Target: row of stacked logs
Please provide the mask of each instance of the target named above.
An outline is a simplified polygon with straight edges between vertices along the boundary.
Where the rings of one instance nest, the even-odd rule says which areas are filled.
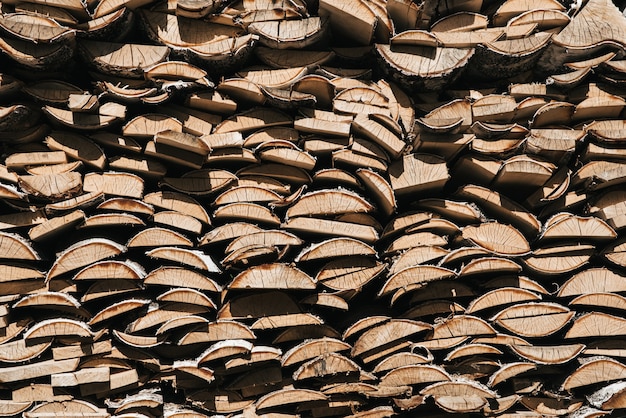
[[[553,0],[443,2],[398,0],[291,0],[191,1],[108,0],[92,1],[2,2],[0,45],[3,57],[0,85],[0,200],[0,416],[51,417],[231,417],[546,416],[598,417],[626,410],[626,242],[619,234],[626,226],[626,94],[623,57],[626,46],[626,18],[607,0],[593,0],[570,7]]]

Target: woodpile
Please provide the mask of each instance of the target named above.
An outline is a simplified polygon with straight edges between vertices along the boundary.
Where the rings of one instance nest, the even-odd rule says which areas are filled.
[[[235,417],[544,416],[597,417],[626,413],[626,241],[619,235],[626,227],[626,16],[608,0],[565,3],[554,0],[439,1],[385,0],[8,0],[1,3],[0,30],[0,365],[0,416],[166,418]]]

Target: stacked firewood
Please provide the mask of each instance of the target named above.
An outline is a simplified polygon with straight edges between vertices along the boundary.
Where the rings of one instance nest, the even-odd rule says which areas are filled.
[[[626,241],[619,236],[626,226],[626,64],[626,17],[608,0],[568,5],[554,0],[448,1],[372,0],[241,0],[230,3],[214,0],[100,0],[3,1],[0,22],[0,144],[0,416],[51,417],[231,417],[548,416],[597,417],[626,410]]]

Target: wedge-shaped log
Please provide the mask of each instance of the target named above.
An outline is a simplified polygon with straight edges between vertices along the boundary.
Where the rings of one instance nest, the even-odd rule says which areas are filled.
[[[4,232],[0,232],[0,254],[3,254],[2,258],[6,258],[14,260],[36,261],[41,259],[40,257],[29,242],[21,236],[17,234],[8,233]]]
[[[480,410],[486,405],[487,401],[497,397],[495,393],[485,386],[477,382],[471,381],[461,381],[439,382],[430,385],[420,391],[420,395],[427,396],[432,396],[438,406],[448,412],[455,413],[466,413]]]
[[[585,265],[595,253],[595,246],[590,244],[566,245],[557,244],[536,249],[530,254],[524,258],[524,264],[530,269],[540,274],[561,274],[574,271]]]
[[[355,3],[344,0],[322,0],[319,8],[330,16],[330,24],[334,34],[341,36],[345,36],[360,45],[369,45],[373,38],[377,20],[376,14],[371,9],[367,7],[366,3],[360,0]]]
[[[315,16],[302,19],[255,22],[248,25],[247,30],[251,33],[258,35],[260,43],[268,47],[275,49],[296,49],[305,48],[314,44],[324,38],[328,29],[328,18]]]
[[[92,263],[79,271],[72,279],[73,281],[88,280],[124,279],[127,280],[141,280],[146,274],[142,266],[137,263],[130,260],[123,261],[111,260],[105,260]]]
[[[96,314],[89,320],[88,325],[92,326],[119,316],[127,314],[132,311],[145,307],[150,303],[150,300],[144,299],[130,299],[111,304],[110,306],[106,307]]]
[[[468,185],[460,188],[457,194],[462,197],[476,203],[484,209],[488,213],[492,214],[502,221],[507,222],[519,229],[532,239],[540,232],[541,224],[534,215],[528,212],[525,208],[514,201],[499,193],[484,187],[475,185]]]
[[[31,339],[55,337],[91,338],[94,336],[88,325],[83,322],[75,320],[60,318],[54,318],[39,322],[27,330],[24,334],[24,339]]]
[[[547,302],[527,302],[529,303],[517,304],[506,308],[494,316],[491,320],[514,334],[524,337],[544,337],[552,334],[563,328],[573,317],[575,313],[567,308],[558,304]]]
[[[354,223],[331,220],[305,217],[296,217],[286,221],[280,226],[285,229],[296,233],[303,234],[346,237],[357,239],[367,243],[374,243],[378,238],[378,234],[375,228],[367,225],[362,225]]]
[[[190,328],[206,324],[210,321],[204,317],[197,315],[191,314],[187,315],[173,318],[168,320],[160,326],[157,330],[155,334],[158,336],[172,332],[178,331],[185,328]]]
[[[61,312],[65,312],[80,318],[86,318],[90,316],[88,312],[82,308],[81,303],[71,295],[62,292],[48,291],[29,295],[25,295],[13,304],[13,308],[25,308],[34,309],[38,308],[51,309],[55,309]]]
[[[293,124],[293,120],[283,113],[279,111],[267,108],[256,107],[244,112],[231,116],[215,127],[214,134],[220,133],[237,132],[246,132],[263,128],[275,126],[289,126]]]
[[[353,238],[332,238],[312,245],[302,250],[295,260],[297,262],[315,261],[324,259],[348,256],[372,256],[376,254],[375,250],[371,246]]]
[[[216,343],[211,346],[201,354],[200,354],[196,360],[199,365],[203,363],[235,356],[239,356],[247,354],[252,350],[253,346],[249,341],[237,339],[231,340],[224,340]]]
[[[430,282],[440,280],[451,279],[456,277],[456,273],[454,271],[440,267],[428,265],[417,265],[402,270],[390,277],[379,292],[379,296],[383,296],[402,288],[412,285],[422,286]]]
[[[281,359],[281,365],[285,367],[304,362],[323,355],[349,350],[352,347],[346,343],[336,339],[327,337],[321,337],[323,338],[307,340],[284,353]]]
[[[339,291],[358,291],[368,283],[380,275],[385,270],[386,265],[375,260],[368,256],[354,255],[334,259],[322,266],[315,278],[317,282],[331,289]]]
[[[142,77],[146,69],[158,63],[165,61],[169,54],[169,49],[163,46],[146,45],[134,44],[80,40],[78,49],[86,61],[104,73],[118,76],[135,78]]]
[[[167,260],[187,266],[190,266],[211,273],[218,273],[222,271],[220,269],[215,263],[209,255],[199,250],[194,250],[175,247],[158,247],[146,252],[146,256],[157,259]]]
[[[315,289],[316,285],[316,281],[305,273],[294,267],[280,263],[259,265],[248,269],[236,276],[229,285],[229,289]]]
[[[609,382],[621,379],[626,371],[626,366],[615,360],[608,358],[601,358],[592,360],[582,365],[573,372],[566,378],[561,386],[561,390],[565,390],[570,391],[582,387],[599,383]]]
[[[565,338],[570,339],[594,337],[603,337],[626,335],[626,319],[616,316],[599,312],[589,312],[575,319],[572,325],[566,333]]]
[[[278,204],[283,200],[283,196],[276,192],[259,186],[236,186],[230,188],[218,195],[213,204],[217,206],[225,205],[238,202],[243,202],[267,204]]]
[[[75,133],[63,131],[52,131],[46,138],[46,144],[51,150],[64,152],[69,158],[81,161],[91,167],[102,170],[106,167],[106,158],[102,149],[97,145],[86,137]]]
[[[382,324],[369,329],[362,334],[360,336],[354,344],[351,353],[352,357],[363,356],[365,353],[370,352],[403,340],[418,333],[428,331],[432,329],[430,325],[423,322],[403,319],[393,319]]]
[[[567,363],[575,358],[585,349],[585,345],[581,344],[565,344],[553,346],[543,346],[525,345],[513,344],[509,347],[514,353],[522,358],[533,362],[537,364],[548,364],[550,365]]]
[[[0,412],[6,416],[17,415],[23,413],[28,414],[27,410],[33,405],[33,401],[21,401],[5,400],[0,403]],[[27,416],[26,414],[22,416]]]
[[[362,197],[355,193],[339,189],[329,189],[327,190],[321,190],[302,195],[293,206],[287,210],[287,217],[326,215],[336,215],[346,213],[367,213],[373,211],[373,206]]]
[[[527,372],[532,371],[537,369],[537,364],[530,362],[516,362],[512,363],[508,363],[503,365],[495,372],[490,376],[488,383],[488,387],[494,387],[501,383],[506,381],[519,375]]]
[[[526,289],[511,287],[502,287],[504,288],[495,289],[485,293],[472,301],[468,306],[466,312],[468,314],[477,312],[483,310],[514,303],[536,301],[541,300],[541,295]]]
[[[166,191],[152,192],[144,196],[143,201],[146,203],[163,209],[172,210],[191,216],[206,224],[210,224],[210,219],[208,214],[204,208],[193,198],[178,192]]]
[[[72,172],[67,173],[63,173],[36,175],[30,175],[20,176],[19,180],[19,184],[22,189],[28,193],[37,197],[53,200],[72,197],[82,191],[82,177],[80,173]]]
[[[528,242],[518,230],[509,225],[496,222],[489,222],[476,226],[470,226],[463,228],[463,238],[468,240],[486,249],[499,254],[511,256],[528,254],[531,250]]]
[[[496,334],[495,330],[484,320],[478,317],[469,315],[454,315],[452,318],[440,323],[434,325],[432,334],[429,334],[425,340],[415,344],[428,348],[431,347],[434,349],[441,348],[451,348],[461,343],[466,340],[471,336],[487,336]]]
[[[582,271],[574,275],[561,286],[557,295],[559,297],[575,296],[592,293],[613,292],[621,292],[626,291],[624,284],[624,277],[606,268],[591,268]]]
[[[441,189],[449,179],[449,174],[444,160],[436,156],[427,154],[410,154],[393,163],[389,168],[390,183],[395,193],[400,196],[412,193],[432,191]]]
[[[381,378],[380,383],[381,386],[408,386],[435,383],[435,382],[452,381],[451,377],[441,366],[422,364],[412,364],[408,365],[400,366],[390,371]]]
[[[62,417],[69,417],[79,415],[87,415],[92,416],[95,418],[103,418],[109,416],[108,412],[104,408],[100,408],[92,403],[83,400],[73,399],[74,400],[50,401],[48,400],[39,404],[23,415],[26,417],[33,418],[52,415]]]
[[[612,293],[590,293],[588,294],[580,295],[572,300],[569,304],[569,306],[587,306],[597,308],[603,308],[619,310],[626,310],[626,298],[620,295]]]
[[[435,90],[441,88],[458,77],[476,51],[472,48],[456,48],[413,46],[402,45],[391,49],[390,45],[376,44],[376,50],[377,54],[383,65],[389,73],[396,76],[400,82],[412,89],[418,89]]]
[[[309,389],[285,388],[270,393],[259,398],[256,403],[256,411],[258,412],[265,411],[277,408],[282,408],[287,405],[296,404],[300,404],[303,408],[312,403],[327,403],[328,397],[321,392]]]
[[[229,245],[225,248],[225,253],[229,253],[240,250],[247,247],[254,246],[298,246],[303,244],[303,241],[299,238],[292,234],[281,230],[268,230],[264,231],[254,232],[233,239]]]
[[[610,240],[617,237],[617,233],[604,220],[594,217],[585,217],[564,212],[555,215],[546,221],[545,228],[541,236],[541,240],[557,239],[566,240],[566,239],[575,240],[595,241]]]
[[[196,326],[193,330],[187,333],[177,341],[177,345],[184,345],[208,342],[215,342],[227,340],[255,340],[256,337],[253,331],[245,325],[233,320],[218,320],[214,322],[210,322],[205,325]]]
[[[108,239],[100,238],[92,238],[75,243],[62,252],[50,269],[47,274],[47,281],[68,272],[88,265],[92,263],[116,256],[126,251],[126,247]]]
[[[180,287],[171,289],[157,296],[156,301],[163,303],[167,303],[169,302],[196,305],[213,310],[217,310],[217,307],[211,299],[201,291],[184,287]]]
[[[151,271],[144,279],[143,283],[149,285],[174,286],[181,286],[211,292],[220,292],[223,288],[213,280],[195,271],[179,267],[163,266]]]
[[[144,247],[173,246],[192,247],[193,245],[192,241],[180,233],[164,228],[155,227],[142,230],[129,239],[128,243],[125,245],[129,248]]]
[[[142,198],[144,191],[144,180],[137,175],[125,172],[117,172],[110,171],[102,173],[92,172],[85,175],[83,179],[83,190],[87,192],[103,193],[110,196],[118,196],[136,198]]]
[[[137,116],[127,122],[122,129],[122,135],[140,139],[153,138],[160,132],[169,131],[178,133],[182,133],[183,127],[182,122],[176,118],[165,114],[157,113],[146,113]]]
[[[308,379],[325,379],[330,376],[353,375],[359,375],[363,372],[360,366],[355,362],[336,352],[322,354],[302,364],[293,374],[294,381],[302,381]]]

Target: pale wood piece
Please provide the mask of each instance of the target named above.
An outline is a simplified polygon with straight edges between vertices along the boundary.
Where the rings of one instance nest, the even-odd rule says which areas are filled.
[[[381,288],[379,292],[380,297],[386,295],[403,288],[413,285],[417,287],[423,286],[430,282],[455,278],[457,274],[453,271],[442,267],[427,265],[417,265],[401,270],[390,277]]]
[[[146,274],[142,266],[135,262],[130,260],[123,261],[111,260],[107,260],[103,261],[97,261],[90,264],[74,275],[72,281],[91,280],[121,279],[130,280],[141,280]]]
[[[163,266],[151,271],[144,279],[143,283],[148,285],[173,286],[184,286],[190,288],[211,292],[221,292],[223,287],[213,280],[195,271],[181,267]]]
[[[400,195],[441,189],[449,179],[449,174],[444,160],[436,156],[427,154],[413,154],[402,157],[404,158],[390,165],[389,169],[390,183],[395,193]]]
[[[107,74],[126,77],[135,78],[141,77],[148,68],[167,59],[169,51],[165,46],[144,45],[128,43],[103,42],[88,40],[82,40],[79,44],[79,50],[81,54],[99,70]]]
[[[124,246],[108,239],[100,238],[92,238],[86,240],[80,241],[70,246],[60,254],[48,272],[46,280],[48,281],[67,272],[80,268],[104,259],[116,256],[127,250]]]
[[[174,210],[193,217],[199,220],[205,224],[210,224],[210,219],[208,214],[204,208],[193,198],[178,192],[164,191],[159,191],[148,194],[144,196],[143,201],[157,207],[169,210]]]
[[[183,345],[200,343],[205,342],[215,342],[229,340],[255,340],[256,336],[250,327],[233,320],[217,320],[217,321],[199,325],[193,328],[193,330],[187,333],[177,341],[177,345]],[[160,331],[169,323],[166,323],[158,330]]]
[[[552,334],[563,328],[574,316],[574,312],[563,306],[554,303],[546,302],[527,302],[529,303],[517,304],[504,309],[494,316],[491,320],[514,334],[524,337],[544,337]]]
[[[45,352],[51,345],[52,341],[50,340],[45,341],[34,344],[30,344],[24,339],[20,339],[11,342],[0,344],[0,359],[5,362],[10,363],[20,363],[33,360]]]
[[[467,185],[460,188],[457,192],[459,196],[473,201],[478,204],[488,212],[495,214],[501,220],[510,223],[520,229],[531,238],[535,237],[540,232],[541,224],[535,216],[527,211],[524,207],[518,204],[514,201],[499,193],[484,187],[475,185]]]
[[[38,253],[33,249],[30,243],[21,236],[17,234],[8,233],[4,232],[0,232],[0,254],[3,254],[2,258],[8,258],[18,260],[28,260],[33,261],[40,260]]]
[[[558,244],[551,246],[544,246],[533,251],[533,253],[524,258],[524,263],[527,267],[540,274],[560,274],[574,271],[583,266],[587,263],[595,251],[595,246],[582,244],[576,245],[564,245]]]
[[[270,393],[259,398],[256,403],[256,408],[257,412],[269,409],[296,403],[303,405],[303,406],[309,403],[322,401],[323,402],[327,400],[327,396],[320,392],[309,389],[284,388]]]
[[[326,378],[330,375],[352,375],[362,373],[361,367],[353,361],[338,353],[325,353],[314,358],[301,365],[293,374],[293,378],[295,381],[315,378]]]
[[[51,150],[62,151],[70,158],[84,162],[87,165],[103,171],[106,166],[106,158],[104,153],[100,147],[87,138],[78,134],[62,131],[54,131],[46,137],[46,144]]]
[[[626,335],[626,319],[620,317],[599,312],[590,312],[583,315],[575,319],[572,325],[566,333],[565,338],[570,339],[605,336],[604,337]]]
[[[134,174],[122,172],[116,172],[111,171],[107,172],[99,173],[94,172],[86,174],[83,179],[83,191],[93,193],[101,193],[108,195],[135,198],[139,199],[143,197],[144,187],[144,180],[140,177]]]
[[[373,206],[358,194],[346,190],[336,189],[330,189],[311,192],[303,195],[287,211],[287,217],[309,216],[322,215],[336,215],[346,213],[365,213],[373,211]]]
[[[195,217],[181,213],[177,211],[159,211],[154,214],[152,218],[155,224],[164,226],[170,229],[176,229],[187,233],[191,233],[197,235],[201,234],[203,227],[202,222]]]
[[[39,322],[27,330],[24,334],[24,340],[51,337],[63,337],[86,338],[92,338],[94,335],[87,324],[81,321],[61,318],[54,318]]]
[[[362,0],[355,3],[344,0],[322,0],[320,3],[320,9],[329,15],[330,23],[333,33],[343,37],[344,36],[351,39],[360,45],[369,45],[373,37],[377,21],[377,16]]]
[[[297,262],[312,261],[330,258],[346,256],[355,256],[359,255],[366,256],[370,256],[375,255],[375,251],[371,246],[353,238],[332,238],[313,245],[301,251],[294,261]]]
[[[294,267],[279,263],[256,266],[237,275],[229,285],[229,289],[242,289],[246,288],[259,289],[315,289],[316,285],[316,281],[305,273]]]
[[[574,275],[561,286],[557,294],[558,297],[564,297],[575,296],[592,293],[616,292],[622,292],[626,290],[624,286],[624,277],[606,268],[591,268],[582,271]]]
[[[528,242],[520,232],[512,226],[495,222],[490,222],[475,226],[468,226],[463,229],[463,238],[471,241],[484,248],[499,254],[512,256],[517,255],[523,255],[530,252],[530,247]]]
[[[322,219],[317,218],[297,217],[288,220],[282,224],[282,228],[297,233],[331,236],[342,236],[357,239],[367,243],[374,243],[378,238],[378,233],[373,227],[352,223]]]
[[[146,306],[151,302],[148,300],[131,299],[115,303],[103,309],[97,313],[89,320],[88,324],[91,326],[103,322],[132,311]]]
[[[93,404],[84,400],[70,399],[63,400],[63,399],[52,401],[48,398],[23,415],[26,417],[31,418],[54,416],[65,417],[70,417],[78,415],[83,416],[91,416],[95,418],[104,418],[109,416],[105,408],[100,408]],[[57,398],[55,395],[51,398]]]
[[[523,358],[531,361],[537,364],[563,364],[575,358],[585,349],[585,345],[581,344],[565,344],[554,346],[539,346],[512,344],[510,347],[515,354]]]
[[[296,49],[305,48],[314,44],[324,38],[328,29],[328,18],[316,16],[302,19],[254,22],[247,26],[248,31],[259,36],[259,42],[268,47],[275,49]]]
[[[353,290],[357,291],[381,274],[385,270],[385,265],[369,257],[357,256],[338,258],[327,263],[320,269],[315,279],[320,283],[329,288],[339,291],[349,291]]]
[[[213,133],[241,132],[245,132],[273,126],[290,126],[293,122],[291,118],[279,111],[267,108],[259,108],[257,107],[230,117],[215,127]]]
[[[432,329],[430,325],[423,322],[405,319],[392,319],[388,321],[369,329],[362,333],[354,344],[350,354],[353,356],[364,356],[370,352],[389,345],[395,342],[399,342],[415,334],[428,331]]]
[[[18,170],[33,166],[63,164],[68,162],[66,153],[62,151],[44,151],[42,152],[12,153],[5,160],[6,169],[14,170]],[[15,182],[17,182],[17,178],[15,178]]]
[[[565,390],[570,391],[577,388],[599,383],[609,382],[615,380],[620,380],[626,371],[623,364],[615,360],[608,358],[601,358],[592,360],[582,365],[573,372],[566,378],[561,386],[561,390]]]
[[[152,138],[159,133],[164,131],[168,131],[181,133],[183,129],[182,122],[175,118],[167,115],[156,113],[149,113],[137,116],[125,124],[122,129],[122,135],[139,138]]]
[[[220,269],[215,263],[209,255],[201,251],[175,247],[157,247],[157,248],[147,251],[146,255],[153,258],[170,261],[184,265],[193,267],[211,273],[218,273],[222,271]]]

